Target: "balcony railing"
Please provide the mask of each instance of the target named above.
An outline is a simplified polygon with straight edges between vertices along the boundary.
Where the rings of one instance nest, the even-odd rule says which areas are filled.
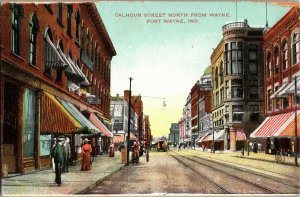
[[[223,33],[228,30],[237,29],[243,29],[247,27],[248,26],[246,21],[244,22],[235,22],[227,24],[222,27]]]

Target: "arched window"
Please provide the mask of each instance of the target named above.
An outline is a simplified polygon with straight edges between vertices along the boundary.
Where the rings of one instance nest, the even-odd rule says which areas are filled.
[[[70,37],[71,35],[71,18],[73,10],[72,4],[67,4],[67,33]]]
[[[12,52],[18,55],[20,55],[20,32],[21,34],[20,25],[20,20],[23,15],[24,9],[23,11],[23,6],[19,4],[11,4],[12,18],[12,26],[11,43],[11,48]]]
[[[49,77],[52,77],[52,67],[51,62],[52,58],[51,54],[52,54],[51,44],[49,43],[52,43],[52,33],[49,27],[47,27],[45,31],[45,50],[44,59],[45,63],[44,74]]]
[[[78,9],[75,14],[75,40],[78,44],[79,40],[79,33],[80,19],[80,15]]]
[[[274,49],[274,73],[276,76],[279,72],[279,49],[277,45]]]
[[[33,66],[37,65],[36,64],[36,43],[37,33],[39,29],[38,19],[36,15],[37,14],[32,14],[32,16],[29,24],[30,28],[30,41],[29,58],[29,63]]]
[[[292,35],[292,64],[294,65],[300,62],[299,51],[299,34],[298,30],[299,32],[298,28]]]
[[[266,68],[267,78],[269,79],[271,76],[271,54],[269,53],[267,53]]]
[[[287,69],[288,65],[288,47],[287,40],[284,40],[282,44],[282,69],[283,71]]]

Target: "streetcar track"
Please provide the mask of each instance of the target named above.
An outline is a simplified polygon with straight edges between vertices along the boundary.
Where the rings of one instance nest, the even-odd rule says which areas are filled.
[[[216,188],[224,192],[224,194],[230,194],[230,192],[229,192],[224,188],[216,183],[212,181],[205,176],[206,179],[204,180],[206,181],[210,184],[214,186]],[[172,157],[180,163],[185,166],[189,169],[193,171],[195,173],[202,178],[201,176],[204,176],[198,172],[185,163],[179,160],[179,159],[172,155],[169,155]]]
[[[262,170],[268,172],[276,174],[281,175],[292,178],[297,179],[298,179],[300,178],[291,174],[280,173],[272,171],[265,169],[261,169],[253,167],[250,167],[251,168],[258,170]],[[231,163],[233,162],[228,162],[220,159],[214,158],[214,160],[221,161],[222,163],[224,163],[222,162],[227,163],[227,165],[233,164]],[[249,167],[249,166],[244,165],[242,164],[238,164],[241,166]],[[202,158],[208,160],[208,161],[212,159],[210,159],[201,157]],[[247,157],[246,159],[248,159]],[[265,160],[264,162],[266,162]],[[218,163],[220,163],[219,161]],[[228,164],[229,163],[231,164]]]
[[[284,185],[295,188],[296,189],[300,189],[300,186],[298,185],[291,185],[287,184],[283,181],[281,180],[286,180],[295,181],[290,179],[285,178],[281,178],[275,177],[271,175],[267,175],[261,174],[257,172],[247,169],[246,169],[236,166],[231,165],[226,163],[216,162],[215,163],[218,165],[225,166],[236,170],[240,170],[240,171],[257,175],[262,177],[267,178],[273,181],[279,182]],[[201,160],[205,160],[205,161],[213,163],[214,161],[213,161],[209,159],[198,156],[192,156],[194,157]],[[283,174],[272,172],[272,173],[276,174],[283,175]],[[270,172],[272,171],[267,171]],[[255,169],[257,169],[256,167]]]
[[[174,153],[193,162],[197,163],[210,168],[224,174],[232,177],[238,180],[240,180],[255,186],[259,188],[267,191],[274,194],[278,194],[281,193],[277,191],[263,186],[257,184],[242,178],[234,175],[213,167],[199,162],[195,160],[172,151]],[[177,160],[181,163],[183,163],[183,161],[180,161],[178,158]],[[175,156],[171,155],[172,157],[176,159]],[[191,169],[191,167],[187,166],[188,167]],[[197,174],[199,174],[198,172]],[[206,178],[208,178],[207,176]],[[221,187],[220,185],[219,187]]]

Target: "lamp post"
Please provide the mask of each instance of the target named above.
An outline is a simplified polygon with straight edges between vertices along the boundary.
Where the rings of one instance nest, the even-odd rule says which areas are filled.
[[[126,164],[128,167],[129,163],[129,157],[130,141],[130,127],[131,111],[131,81],[134,79],[131,77],[129,78],[130,82],[129,95],[128,110],[128,125],[127,140],[127,162]]]
[[[295,76],[294,79],[295,80],[294,85],[294,99],[295,115],[295,121],[294,119],[295,123],[295,165],[298,166],[297,156],[298,154],[298,142],[297,127],[297,77],[299,76]]]

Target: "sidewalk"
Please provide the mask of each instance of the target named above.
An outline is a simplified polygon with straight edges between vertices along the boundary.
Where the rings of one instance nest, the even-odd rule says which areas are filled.
[[[38,195],[55,195],[59,195],[78,194],[91,187],[94,186],[108,176],[121,169],[125,165],[121,163],[120,152],[116,151],[115,153],[115,157],[108,157],[108,155],[102,155],[97,157],[93,164],[91,171],[80,171],[81,165],[80,161],[74,166],[69,166],[69,173],[62,173],[62,184],[63,185],[59,186],[54,182],[55,178],[55,174],[52,168],[51,169],[43,170],[21,175],[5,178],[2,181],[2,192],[4,196],[19,195],[25,195],[29,196]]]

